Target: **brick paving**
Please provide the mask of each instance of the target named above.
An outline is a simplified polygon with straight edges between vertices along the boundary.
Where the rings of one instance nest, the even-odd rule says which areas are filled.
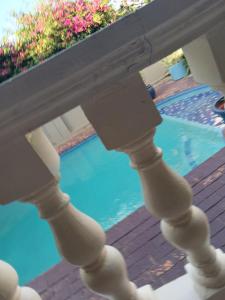
[[[165,241],[160,231],[159,222],[146,211],[144,207],[141,208],[116,225],[107,232],[107,242],[120,250],[124,255],[128,268],[130,279],[140,286],[150,283],[155,289],[166,283],[176,278],[184,273],[185,258],[183,253],[175,249]],[[210,222],[212,242],[216,247],[225,250],[225,151],[225,147],[208,160],[187,175],[186,178],[192,187],[194,196],[194,204],[204,210],[208,216]],[[49,271],[33,281],[30,285],[36,289],[41,295],[44,300],[56,299],[63,300],[99,300],[103,298],[92,293],[85,288],[79,278],[79,269],[63,261],[54,267]]]

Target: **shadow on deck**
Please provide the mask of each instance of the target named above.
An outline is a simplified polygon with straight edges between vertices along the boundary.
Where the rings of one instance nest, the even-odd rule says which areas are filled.
[[[107,243],[112,245],[119,249],[124,256],[127,263],[130,279],[140,286],[150,283],[155,288],[159,287],[164,284],[176,278],[184,273],[185,256],[180,251],[176,250],[166,242],[160,232],[159,221],[149,215],[149,213],[142,207],[112,228],[107,233]],[[206,212],[210,221],[211,229],[212,244],[217,248],[225,249],[225,147],[223,149],[190,173],[186,177],[193,189],[194,198],[193,203]],[[99,300],[103,298],[93,294],[85,288],[79,278],[79,269],[63,261],[49,271],[33,281],[30,285],[36,289],[42,296],[43,300]]]

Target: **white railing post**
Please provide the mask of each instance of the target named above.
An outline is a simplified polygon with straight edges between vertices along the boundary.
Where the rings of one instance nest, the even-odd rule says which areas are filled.
[[[217,250],[210,244],[209,229],[209,224],[206,215],[199,208],[192,205],[192,191],[185,179],[169,168],[162,159],[162,151],[153,145],[153,138],[155,130],[153,128],[152,133],[144,136],[135,142],[120,149],[130,155],[132,167],[138,170],[142,184],[146,208],[155,216],[161,219],[161,225],[162,233],[168,241],[176,247],[186,252],[189,263],[187,266],[187,270],[201,294],[202,287],[217,289],[225,286],[225,256],[221,250]]]
[[[24,202],[28,202],[36,205],[40,213],[41,218],[46,219],[51,228],[55,238],[58,249],[64,258],[69,262],[74,265],[80,266],[80,270],[81,277],[86,286],[95,292],[104,296],[109,299],[118,300],[156,300],[149,285],[139,289],[136,288],[135,284],[129,281],[127,272],[125,262],[120,252],[113,247],[105,245],[105,234],[101,227],[92,219],[75,208],[69,201],[69,196],[63,193],[60,189],[58,183],[59,174],[58,163],[50,158],[55,156],[55,151],[46,137],[40,129],[32,133],[28,138],[30,144],[46,165],[54,174],[54,178],[45,186],[26,197],[22,198]]]
[[[125,152],[130,156],[132,167],[138,170],[143,188],[145,204],[150,213],[162,220],[161,225],[162,232],[167,240],[176,247],[186,252],[189,262],[186,268],[189,275],[196,287],[197,292],[202,296],[203,294],[212,295],[213,292],[205,292],[205,289],[213,289],[214,292],[219,288],[225,287],[225,256],[222,251],[216,249],[210,244],[209,231],[209,225],[206,215],[198,208],[192,205],[192,191],[186,180],[168,167],[162,159],[162,151],[154,145],[153,140],[155,129],[160,120],[155,108],[150,100],[147,100],[146,89],[143,83],[142,84],[138,75],[127,79],[121,83],[108,94],[104,102],[94,103],[87,103],[83,108],[86,115],[89,119],[107,148]],[[168,132],[168,138],[174,133]]]
[[[32,288],[26,287],[20,287],[18,284],[18,276],[15,270],[7,263],[3,261],[0,261],[0,299],[3,300],[41,300],[41,298]]]

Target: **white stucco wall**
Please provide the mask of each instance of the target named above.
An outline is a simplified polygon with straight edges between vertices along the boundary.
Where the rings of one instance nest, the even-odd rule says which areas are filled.
[[[140,72],[141,75],[146,85],[150,85],[149,84],[153,85],[165,76],[168,72],[168,71],[164,64],[160,61],[152,65],[147,67]]]
[[[89,123],[80,106],[78,106],[65,114],[59,117],[44,125],[43,128],[44,131],[52,143],[56,146],[61,144],[65,142],[78,132],[82,130],[82,128],[86,127]]]

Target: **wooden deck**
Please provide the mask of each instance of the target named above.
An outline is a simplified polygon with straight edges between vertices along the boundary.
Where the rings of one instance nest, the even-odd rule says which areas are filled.
[[[123,254],[127,263],[130,279],[140,286],[150,283],[155,288],[159,287],[164,284],[176,278],[184,273],[185,256],[180,251],[176,250],[166,242],[160,232],[159,223],[156,219],[150,216],[143,206],[138,210],[116,225],[107,232],[108,243],[118,248]],[[193,189],[194,197],[194,204],[198,206],[206,212],[210,221],[212,242],[215,247],[225,250],[225,147],[208,160],[186,176],[186,177]],[[95,295],[87,290],[80,281],[78,268],[70,265],[63,261],[48,272],[35,280],[30,285],[33,287],[41,294],[44,300],[99,300],[104,298]]]

